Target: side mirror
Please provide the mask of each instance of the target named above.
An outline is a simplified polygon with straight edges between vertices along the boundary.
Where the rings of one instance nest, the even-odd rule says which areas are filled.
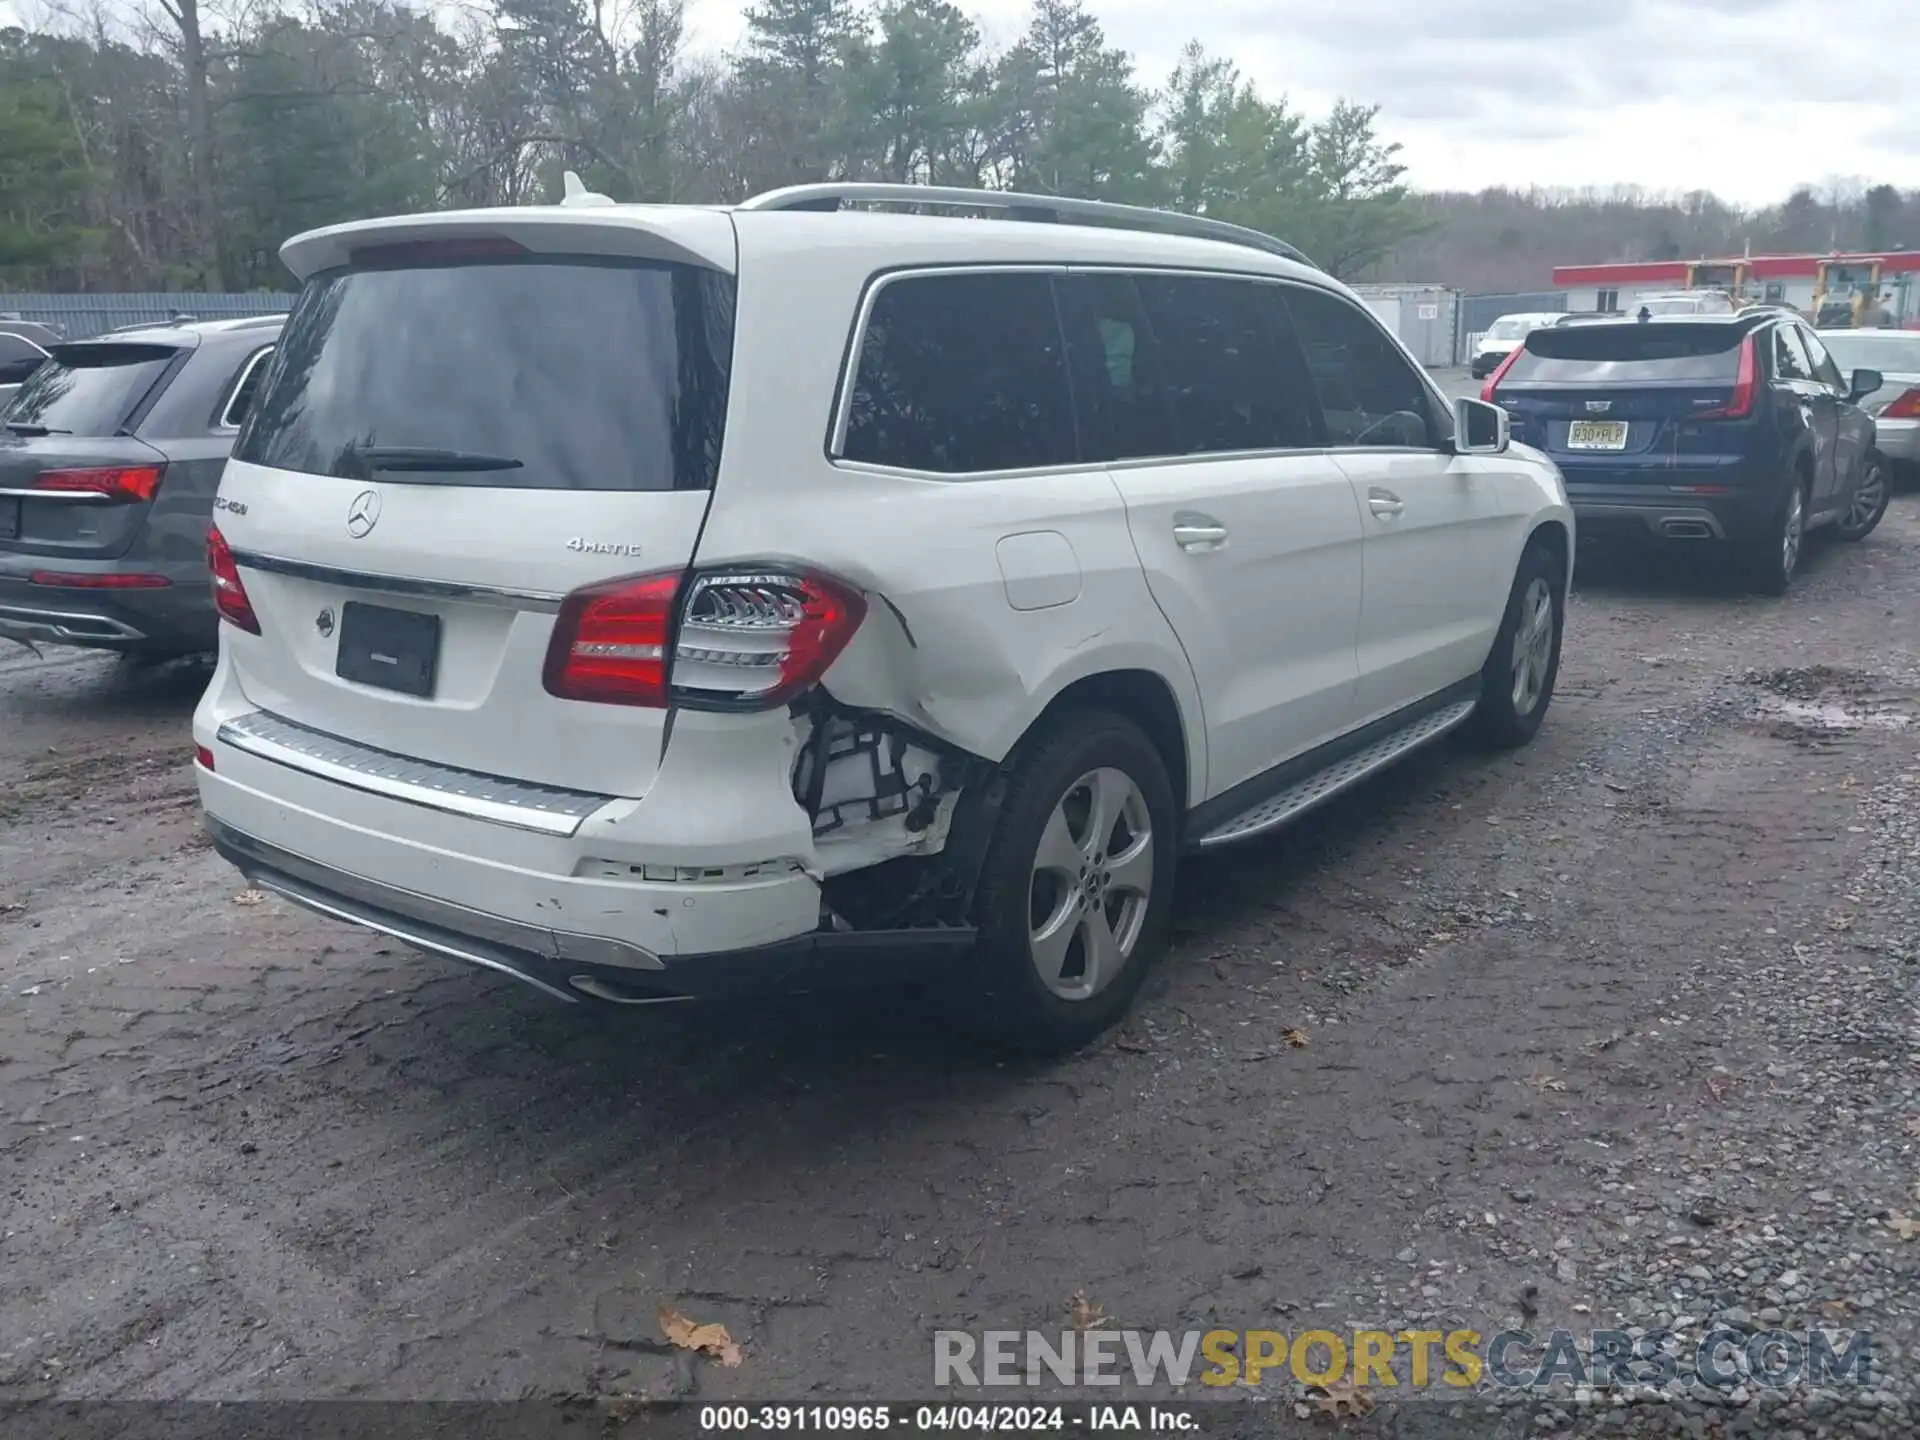
[[[1874,369],[1858,368],[1851,373],[1849,401],[1856,401],[1879,390],[1885,383],[1883,373]]]
[[[1465,396],[1453,399],[1454,441],[1455,454],[1504,454],[1510,447],[1510,418],[1505,408]]]

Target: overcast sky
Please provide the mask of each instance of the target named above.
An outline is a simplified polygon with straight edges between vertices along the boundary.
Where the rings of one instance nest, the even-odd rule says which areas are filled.
[[[1654,191],[1705,188],[1747,206],[1778,202],[1795,184],[1854,179],[1920,189],[1920,0],[1445,0],[1089,0],[1112,42],[1132,52],[1144,81],[1161,87],[1190,37],[1233,59],[1270,94],[1288,93],[1299,108],[1317,116],[1340,95],[1382,106],[1381,130],[1401,145],[1412,183],[1424,189],[1635,184]],[[739,42],[747,0],[686,0],[690,49],[723,50]],[[957,0],[1002,45],[1022,32],[1030,0]],[[38,6],[0,0],[0,21]]]
[[[1311,0],[1088,0],[1112,43],[1131,51],[1146,81],[1162,86],[1188,38],[1234,60],[1264,88],[1317,115],[1339,95],[1382,105],[1382,131],[1402,144],[1411,179],[1419,188],[1637,184],[1650,189],[1710,189],[1744,204],[1774,203],[1795,185],[1853,176],[1920,189],[1920,0]],[[726,48],[741,35],[741,0],[688,0],[689,37],[698,48]],[[1030,0],[956,0],[999,42],[1019,35]]]

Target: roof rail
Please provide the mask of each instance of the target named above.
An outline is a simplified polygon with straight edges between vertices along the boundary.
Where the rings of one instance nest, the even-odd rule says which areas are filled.
[[[1205,238],[1248,247],[1317,269],[1315,263],[1293,245],[1260,231],[1219,220],[1146,207],[1077,198],[967,188],[867,182],[828,182],[791,186],[752,196],[734,208],[750,211],[836,211],[847,203],[880,203],[1004,211],[1009,219],[1057,223],[1084,223]]]

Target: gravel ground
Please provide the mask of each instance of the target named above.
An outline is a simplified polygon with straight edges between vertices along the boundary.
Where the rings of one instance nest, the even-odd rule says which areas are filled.
[[[1650,563],[1582,571],[1559,694],[1539,742],[1508,758],[1445,748],[1417,757],[1288,835],[1188,870],[1169,958],[1125,1031],[1070,1061],[1026,1066],[980,1056],[911,998],[583,1018],[514,987],[249,895],[200,837],[183,728],[202,676],[189,665],[147,672],[74,651],[0,656],[0,1343],[0,1396],[263,1398],[614,1395],[783,1398],[927,1396],[933,1328],[1058,1328],[1076,1295],[1130,1328],[1665,1328],[1870,1330],[1877,1368],[1866,1391],[1729,1387],[1706,1394],[1574,1393],[1470,1412],[1432,1401],[1386,1404],[1340,1427],[1357,1434],[1913,1435],[1920,1426],[1913,1229],[1920,1206],[1920,1011],[1920,497],[1905,496],[1864,546],[1815,545],[1797,592],[1781,603],[1733,595],[1707,566]],[[660,1303],[727,1325],[746,1357],[728,1369],[661,1343]],[[1258,1433],[1329,1433],[1269,1386]]]

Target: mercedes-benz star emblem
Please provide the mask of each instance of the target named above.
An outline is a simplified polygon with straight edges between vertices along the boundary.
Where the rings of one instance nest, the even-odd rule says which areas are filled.
[[[335,617],[331,608],[323,608],[316,619],[316,627],[319,634],[323,639],[331,636],[335,627]]]
[[[360,493],[351,504],[346,522],[349,535],[354,538],[363,538],[375,528],[381,512],[381,500],[378,491],[367,490]]]

